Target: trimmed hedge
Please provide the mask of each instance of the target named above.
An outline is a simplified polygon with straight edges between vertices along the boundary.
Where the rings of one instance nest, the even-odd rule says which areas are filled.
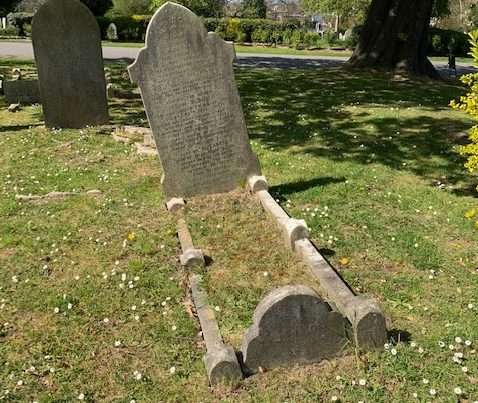
[[[26,36],[31,34],[31,25],[34,13],[18,12],[16,13],[9,13],[7,16],[7,21],[9,26],[14,28],[16,36]]]
[[[352,49],[356,46],[361,27],[354,27],[352,36],[344,41],[340,41],[334,32],[327,32],[323,37],[316,33],[307,29],[300,21],[288,21],[284,22],[266,19],[212,18],[203,18],[204,23],[207,30],[211,32],[215,32],[225,40],[243,43],[259,43],[269,45],[283,45],[296,48],[321,48],[333,46],[339,46]],[[429,38],[428,54],[432,56],[448,56],[450,46],[455,56],[467,56],[469,49],[468,36],[462,32],[431,28]],[[146,30],[152,16],[133,16],[131,17],[97,17],[103,39],[106,39],[106,33],[108,26],[112,23],[116,24],[119,41],[144,41]]]
[[[151,16],[134,15],[130,17],[114,17],[110,18],[102,16],[100,17],[96,17],[100,28],[102,38],[106,40],[108,27],[112,22],[116,25],[118,36],[118,40],[123,41],[144,41],[147,27],[151,18]]]
[[[250,19],[228,18],[214,19],[216,18],[204,18],[205,25],[208,31],[215,32],[219,34],[225,40],[241,42],[245,42],[275,43],[282,43],[282,39],[284,31],[294,31],[302,28],[299,21],[293,21],[281,22],[273,20],[263,19]]]

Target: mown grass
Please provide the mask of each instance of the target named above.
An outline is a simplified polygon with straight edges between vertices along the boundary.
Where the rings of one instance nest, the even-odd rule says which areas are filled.
[[[185,275],[177,263],[178,250],[174,219],[165,212],[160,183],[161,170],[157,160],[137,157],[133,147],[114,142],[108,131],[97,129],[50,131],[41,126],[41,107],[33,106],[11,115],[0,97],[0,398],[4,401],[75,401],[83,392],[86,401],[228,401],[277,402],[330,401],[334,395],[344,402],[478,401],[477,333],[478,233],[463,214],[477,203],[473,178],[468,177],[454,149],[459,133],[470,125],[465,116],[447,107],[448,101],[463,91],[452,82],[400,81],[387,76],[330,69],[303,70],[238,69],[236,75],[252,143],[272,186],[271,192],[294,217],[307,219],[315,243],[355,289],[379,299],[390,319],[391,339],[397,354],[388,351],[358,355],[351,352],[332,362],[299,368],[274,370],[249,378],[234,392],[209,390],[201,359],[204,348],[185,290]],[[226,340],[238,348],[257,304],[266,291],[282,284],[303,282],[315,285],[305,266],[281,247],[280,235],[253,198],[240,192],[190,200],[187,215],[195,242],[211,259],[205,276],[211,302]],[[112,124],[146,124],[139,98],[110,100]],[[55,201],[18,203],[15,194],[43,194],[52,191],[83,191],[100,189],[99,197],[81,195]],[[132,88],[124,75],[125,64],[108,64],[113,82],[126,91]],[[15,62],[1,61],[0,74],[8,74]],[[451,361],[456,351],[465,354],[461,364]],[[32,63],[21,63],[23,69],[35,74]],[[460,386],[465,395],[458,397],[452,389]]]

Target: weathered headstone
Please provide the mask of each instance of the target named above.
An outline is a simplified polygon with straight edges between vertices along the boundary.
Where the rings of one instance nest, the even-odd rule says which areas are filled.
[[[20,69],[18,68],[13,68],[12,71],[12,79],[15,80],[21,80],[22,78],[22,73]]]
[[[353,30],[349,28],[349,29],[346,30],[343,36],[343,39],[346,40],[347,40],[353,36]]]
[[[7,21],[6,17],[2,17],[1,19],[1,23],[2,29],[4,29],[5,30],[7,25]]]
[[[183,6],[167,2],[155,13],[148,27],[146,37],[146,47],[141,50],[136,61],[128,68],[132,81],[139,85],[143,101],[164,171],[163,186],[168,197],[186,197],[201,194],[218,193],[230,191],[245,181],[249,175],[260,175],[259,163],[251,148],[243,115],[238,91],[235,83],[232,65],[234,54],[233,47],[213,33],[208,34],[201,19]]]
[[[16,112],[20,110],[20,104],[16,103],[17,104],[12,104],[6,109],[10,112]]]
[[[348,343],[347,334],[349,330],[348,321],[321,299],[315,291],[308,287],[300,285],[282,287],[272,291],[259,303],[254,313],[252,326],[248,329],[243,339],[242,350],[244,365],[250,372],[257,372],[259,368],[268,369],[276,367],[319,362],[324,359],[338,356]]]
[[[114,23],[110,23],[107,29],[106,34],[107,39],[111,41],[118,40],[118,36],[117,29],[116,25]]]
[[[32,26],[32,37],[36,63],[38,71],[40,91],[42,100],[45,122],[48,127],[79,128],[89,125],[97,125],[107,123],[109,119],[107,106],[106,91],[101,45],[100,31],[95,18],[86,6],[78,0],[48,0],[38,11],[35,15]]]
[[[38,80],[15,80],[11,81],[3,81],[3,88],[6,101],[9,104],[13,104],[17,103],[24,104],[34,104],[40,102],[40,96],[38,84]]]

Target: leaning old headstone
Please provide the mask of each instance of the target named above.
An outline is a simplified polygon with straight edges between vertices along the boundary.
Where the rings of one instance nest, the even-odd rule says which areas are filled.
[[[140,88],[143,101],[164,171],[163,186],[168,197],[185,197],[203,194],[227,192],[245,182],[248,176],[260,174],[259,163],[250,146],[239,95],[234,78],[232,64],[235,55],[232,45],[225,42],[214,33],[207,33],[200,18],[183,6],[167,2],[155,13],[148,27],[146,37],[146,47],[141,50],[136,61],[129,68],[130,77]]]
[[[3,86],[5,98],[8,104],[13,104],[17,103],[26,104],[34,104],[40,102],[40,95],[39,91],[38,80],[14,80],[12,81],[4,81]]]
[[[38,11],[35,15],[32,26],[32,37],[36,63],[38,71],[40,90],[46,127],[79,128],[89,125],[105,124],[109,121],[106,94],[106,86],[103,67],[100,32],[96,19],[86,6],[78,0],[48,0]]]
[[[321,360],[338,356],[348,344],[347,335],[349,331],[348,321],[340,314],[332,309],[313,289],[302,285],[289,285],[271,291],[257,306],[253,316],[253,323],[244,336],[242,347],[243,360],[245,368],[250,372],[257,372],[259,368],[266,369],[277,367],[320,362]]]

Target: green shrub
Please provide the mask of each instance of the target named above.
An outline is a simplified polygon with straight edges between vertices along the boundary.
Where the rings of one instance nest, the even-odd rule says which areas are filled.
[[[282,44],[289,46],[287,45],[289,45],[291,41],[291,37],[292,37],[294,31],[290,29],[286,29],[283,31],[282,38]]]
[[[461,76],[460,79],[470,90],[466,95],[460,97],[459,101],[452,100],[449,105],[454,109],[462,110],[468,114],[473,120],[478,121],[478,73],[472,73]],[[478,172],[478,125],[475,125],[468,131],[470,143],[459,148],[460,154],[467,158],[465,166],[471,173],[476,175]],[[478,63],[478,30],[469,33],[469,43],[471,47],[470,55],[474,58],[475,64]],[[478,209],[469,210],[465,215],[466,218],[475,220],[475,225],[478,229]]]
[[[102,39],[106,39],[106,34],[108,27],[112,21],[110,18],[102,16],[97,16],[96,19],[100,29]]]
[[[322,39],[320,35],[318,33],[314,32],[305,32],[303,39],[303,41],[304,45],[308,48],[317,47],[319,43]]]
[[[31,37],[32,25],[27,23],[23,25],[23,29],[26,36]]]
[[[13,37],[17,36],[17,31],[14,27],[8,26],[7,25],[6,29],[0,29],[0,36],[7,37]]]
[[[113,18],[121,16],[126,17],[136,14],[144,14],[150,12],[151,2],[150,0],[112,0],[113,5],[111,9],[107,13],[107,15]]]
[[[112,22],[117,26],[118,40],[123,41],[143,41],[146,33],[147,26],[152,16],[136,15],[128,17],[97,17],[97,21],[100,28],[102,38],[106,40],[108,27]]]
[[[231,18],[227,19],[226,27],[224,39],[230,41],[235,41],[238,36],[240,32],[240,20],[236,18]]]
[[[203,18],[204,23],[206,28],[208,32],[216,32],[217,28],[219,24],[220,20],[216,18]]]
[[[261,43],[263,42],[262,39],[264,35],[265,30],[263,28],[259,28],[259,29],[254,30],[251,36],[252,42],[257,43]]]
[[[334,45],[338,43],[339,41],[338,34],[332,31],[328,31],[324,33],[323,39],[330,45]]]
[[[27,32],[28,26],[30,26],[30,33],[31,31],[31,25],[33,17],[33,13],[20,12],[15,13],[11,13],[7,15],[8,24],[12,26],[16,31],[16,35],[21,36],[26,36]]]
[[[276,28],[271,31],[271,43],[275,44],[273,45],[278,45],[283,43],[283,36],[284,30]]]
[[[213,18],[203,18],[204,24],[208,32],[216,32],[219,36],[228,41],[232,41],[244,43],[249,43],[253,42],[257,43],[277,45],[287,45],[291,47],[314,47],[319,46],[328,47],[327,39],[322,39],[316,32],[304,30],[299,21],[290,21],[284,22],[266,19]],[[112,22],[116,24],[118,35],[118,40],[123,41],[140,41],[144,40],[146,30],[151,16],[134,15],[130,17],[97,17],[102,36],[105,40],[108,27]],[[333,43],[338,43],[335,34],[329,34],[328,37],[333,39]]]
[[[343,41],[343,46],[348,49],[353,49],[357,46],[362,28],[361,24],[352,28],[352,35]]]
[[[248,42],[247,39],[247,35],[243,32],[238,32],[238,33],[235,39],[235,42],[241,43],[245,43]]]
[[[294,30],[292,34],[289,45],[291,47],[298,48],[302,46],[303,39],[304,33],[300,30]]]
[[[468,42],[467,35],[459,31],[447,30],[436,28],[430,29],[428,44],[428,54],[431,56],[447,56],[451,52],[456,56],[466,56],[470,50],[470,46]]]

